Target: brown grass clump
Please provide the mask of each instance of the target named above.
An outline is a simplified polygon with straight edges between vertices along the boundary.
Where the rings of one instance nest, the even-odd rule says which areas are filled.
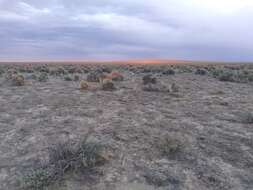
[[[14,76],[13,75],[12,81],[12,85],[15,86],[24,86],[25,84],[24,76],[19,74],[18,74]]]
[[[89,85],[87,81],[83,80],[81,80],[80,83],[80,89],[83,90],[87,90],[89,87]]]

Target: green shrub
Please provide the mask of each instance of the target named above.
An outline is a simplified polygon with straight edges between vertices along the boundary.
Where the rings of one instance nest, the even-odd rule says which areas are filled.
[[[244,113],[241,115],[241,119],[242,123],[249,124],[253,124],[253,113],[249,112],[245,112],[247,113]]]
[[[219,79],[221,81],[228,82],[232,82],[243,83],[252,82],[253,80],[253,73],[249,72],[251,71],[243,70],[236,70],[225,68],[227,69],[223,68],[225,69],[214,69],[210,72],[213,77]]]
[[[196,75],[206,75],[207,74],[207,70],[198,68],[195,72]]]
[[[41,82],[47,82],[49,78],[47,73],[41,73],[38,78],[38,81]]]
[[[170,68],[171,69],[168,69],[162,72],[162,74],[167,75],[175,75],[175,73],[174,69]]]
[[[64,77],[64,80],[67,81],[72,81],[73,79],[68,75]]]
[[[235,82],[235,76],[233,72],[229,71],[227,71],[220,73],[220,75],[218,77],[218,78],[220,81],[229,82]]]
[[[80,80],[80,76],[78,75],[74,75],[74,81],[79,81]]]
[[[87,142],[87,139],[85,139],[76,144],[69,142],[64,143],[60,143],[55,146],[49,148],[49,158],[48,162],[44,163],[41,167],[30,170],[19,178],[19,184],[23,189],[42,190],[54,183],[63,179],[64,175],[68,172],[82,172],[89,171],[98,166],[104,163],[106,160],[103,154],[104,147],[101,144],[93,142]]]
[[[173,135],[166,135],[162,137],[157,144],[157,148],[158,148],[162,156],[170,157],[174,157],[177,154],[183,150],[185,145],[181,138],[177,135],[171,136]]]
[[[40,168],[38,169],[29,171],[27,174],[19,178],[19,183],[21,187],[21,189],[41,190],[42,190],[48,186],[49,186],[52,181],[53,178],[52,173],[51,173],[46,169]]]

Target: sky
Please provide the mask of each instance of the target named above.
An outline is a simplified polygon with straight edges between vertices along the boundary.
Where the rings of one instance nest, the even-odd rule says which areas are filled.
[[[207,60],[212,61],[253,61],[253,0],[21,0],[0,0],[0,60],[103,60],[151,59]]]

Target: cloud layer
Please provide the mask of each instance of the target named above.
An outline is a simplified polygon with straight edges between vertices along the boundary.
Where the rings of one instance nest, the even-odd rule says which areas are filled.
[[[251,21],[253,17],[253,4],[252,0],[157,0],[71,0],[22,0],[0,0],[0,60],[56,60],[73,59],[77,60],[84,59],[117,59],[162,58],[208,60],[239,61],[253,61],[253,25]]]

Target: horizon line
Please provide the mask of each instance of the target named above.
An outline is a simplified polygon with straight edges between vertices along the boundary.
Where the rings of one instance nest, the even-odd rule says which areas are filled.
[[[219,63],[242,64],[246,64],[253,63],[253,61],[219,61],[205,60],[201,60],[173,59],[135,59],[115,60],[78,60],[69,60],[71,59],[64,60],[58,59],[60,60],[47,60],[43,59],[45,60],[0,60],[0,64],[8,63],[9,64],[14,63],[12,64],[19,63],[43,63],[47,64],[52,63],[62,63],[66,64],[67,63],[72,64],[70,63],[89,64],[137,64],[184,64],[199,63],[212,64]]]

